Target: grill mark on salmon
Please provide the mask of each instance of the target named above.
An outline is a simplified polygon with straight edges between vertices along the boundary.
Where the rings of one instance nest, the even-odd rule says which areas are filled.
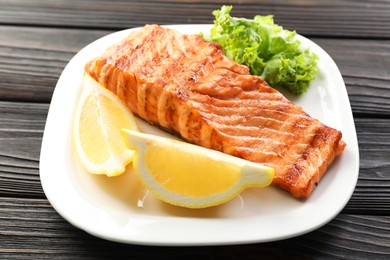
[[[248,67],[238,64],[224,56],[220,44],[205,42],[199,35],[183,35],[173,30],[154,25],[148,25],[132,33],[124,40],[110,47],[100,56],[87,63],[85,69],[92,77],[114,93],[126,104],[131,111],[148,122],[180,136],[189,142],[226,153],[252,161],[265,164],[275,168],[275,175],[273,184],[291,193],[294,197],[305,199],[309,197],[314,188],[336,156],[342,152],[345,146],[340,132],[323,124],[303,111],[301,107],[295,105],[257,76],[250,75]]]

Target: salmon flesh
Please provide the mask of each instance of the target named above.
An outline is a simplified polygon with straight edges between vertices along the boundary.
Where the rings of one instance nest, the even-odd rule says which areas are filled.
[[[219,44],[205,41],[198,35],[183,35],[174,30],[154,25],[148,25],[133,32],[125,39],[109,48],[100,56],[88,62],[85,67],[86,72],[105,87],[117,95],[133,113],[150,123],[180,136],[186,141],[248,160],[273,167],[275,171],[273,184],[289,192],[294,197],[304,199],[308,198],[328,167],[345,146],[341,132],[327,126],[305,113],[300,106],[293,104],[279,92],[268,85],[261,77],[250,75],[248,67],[238,64],[225,56]]]

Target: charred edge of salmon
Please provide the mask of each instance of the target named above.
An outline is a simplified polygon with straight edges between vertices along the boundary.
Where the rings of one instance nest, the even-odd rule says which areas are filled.
[[[147,25],[142,29],[131,34],[124,40],[112,46],[103,54],[87,63],[85,69],[92,77],[114,93],[126,104],[133,113],[150,123],[179,136],[187,141],[239,157],[268,165],[275,168],[275,176],[273,184],[291,193],[295,198],[307,199],[336,156],[344,150],[345,144],[341,139],[341,132],[326,126],[312,118],[278,92],[270,87],[261,78],[249,75],[249,69],[228,59],[223,55],[222,48],[217,43],[207,43],[199,36],[182,35],[156,25]],[[292,111],[294,115],[300,115],[293,119],[289,129],[298,140],[289,140],[290,148],[278,152],[276,161],[283,160],[277,165],[272,158],[245,150],[237,149],[237,143],[228,138],[223,129],[213,126],[206,117],[213,107],[220,109],[219,104],[223,105],[237,98],[244,101],[253,97],[254,93],[259,93],[271,99],[266,102],[279,102],[281,106],[276,107],[272,114],[267,112],[268,119],[283,122],[281,128],[288,123],[279,120]],[[298,149],[294,143],[300,140],[309,142],[305,150]],[[300,122],[297,118],[301,118],[308,130],[301,130]],[[233,78],[225,79],[221,71],[227,72]],[[212,84],[203,86],[200,81],[205,79]],[[196,102],[201,102],[201,109],[193,107]],[[214,79],[223,84],[222,89]],[[231,86],[230,79],[237,85]],[[291,157],[290,153],[300,158]]]
[[[342,151],[345,149],[346,143],[342,141],[342,133],[338,131],[334,134],[331,128],[324,125],[319,128],[308,149],[301,155],[301,159],[294,163],[286,175],[288,177],[282,181],[275,179],[273,184],[287,191],[296,198],[305,200],[309,198],[311,194],[322,178],[325,174],[328,168]],[[326,158],[323,159],[322,162],[318,168],[310,177],[309,181],[305,182],[298,182],[298,179],[301,178],[305,168],[301,167],[301,162],[306,160],[310,153],[316,152],[318,146],[325,146],[326,144],[330,144],[329,148],[329,152],[325,154]]]

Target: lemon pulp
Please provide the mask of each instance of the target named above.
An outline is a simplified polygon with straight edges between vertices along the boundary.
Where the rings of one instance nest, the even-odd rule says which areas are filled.
[[[240,167],[232,164],[225,164],[211,159],[207,157],[199,156],[194,156],[193,152],[189,150],[176,150],[156,143],[149,146],[145,154],[145,161],[148,168],[155,179],[159,183],[167,189],[173,192],[186,196],[199,197],[211,195],[222,192],[237,183],[240,177]]]

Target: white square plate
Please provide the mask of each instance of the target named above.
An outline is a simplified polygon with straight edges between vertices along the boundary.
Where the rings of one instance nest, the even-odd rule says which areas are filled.
[[[287,96],[291,100],[301,106],[312,116],[319,119],[327,125],[343,131],[343,139],[347,144],[346,149],[328,170],[325,176],[307,201],[300,201],[293,198],[285,192],[273,187],[248,189],[239,196],[223,205],[206,209],[185,209],[166,204],[145,193],[129,166],[124,175],[112,178],[92,175],[85,172],[79,162],[73,145],[72,134],[73,117],[82,85],[82,79],[86,62],[103,52],[108,46],[119,41],[128,35],[133,29],[129,29],[108,35],[88,45],[73,57],[62,73],[54,92],[47,120],[42,144],[40,160],[40,177],[45,194],[52,205],[61,216],[75,226],[91,234],[106,239],[126,243],[157,245],[214,245],[265,242],[283,239],[307,233],[325,224],[337,215],[344,207],[352,195],[358,178],[359,168],[359,159],[357,137],[347,92],[341,75],[335,63],[324,50],[308,39],[298,36],[304,46],[308,47],[319,56],[319,74],[306,93],[300,97]],[[169,27],[186,34],[197,34],[202,31],[207,36],[212,25],[178,25]],[[155,128],[141,122],[141,128],[145,132],[161,135],[168,135]],[[142,207],[138,207],[138,202],[144,198]]]

